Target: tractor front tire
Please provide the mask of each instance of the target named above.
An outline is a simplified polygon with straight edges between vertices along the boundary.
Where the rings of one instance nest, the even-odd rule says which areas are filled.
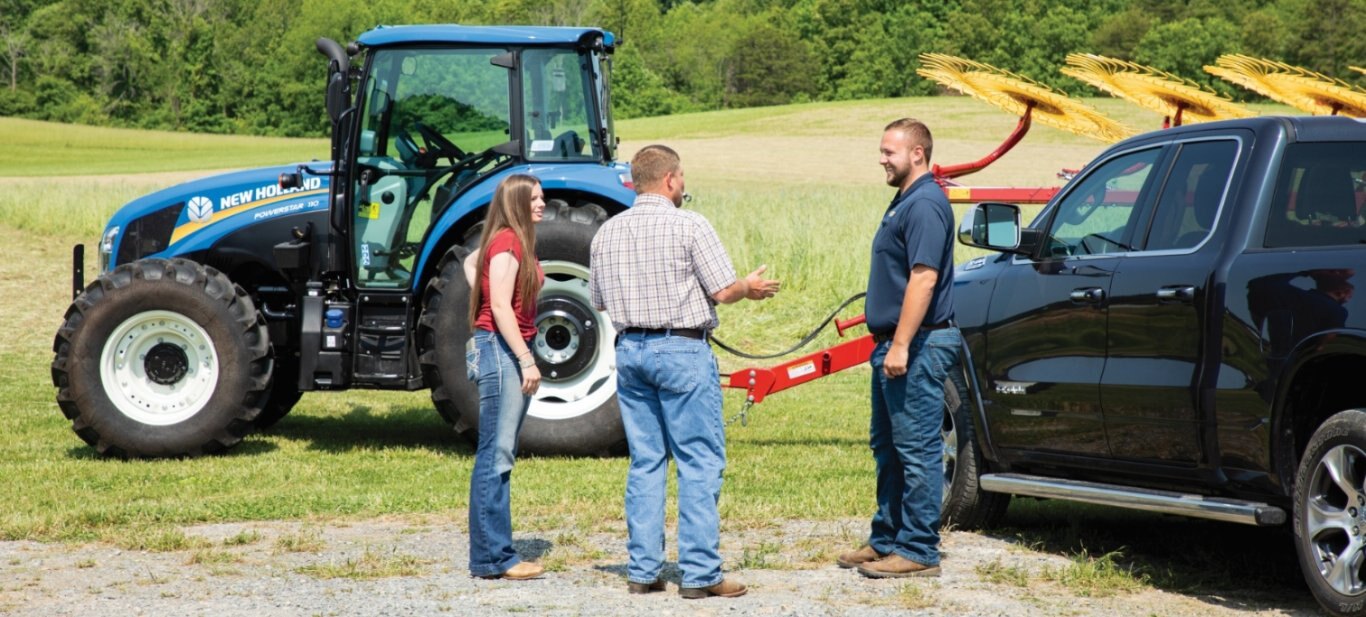
[[[71,303],[54,343],[55,356],[51,369],[59,406],[77,434],[106,457],[135,458],[194,456],[222,451],[238,443],[253,427],[253,422],[265,404],[271,383],[272,355],[265,322],[244,290],[215,269],[183,259],[148,259],[122,265],[98,278]]]

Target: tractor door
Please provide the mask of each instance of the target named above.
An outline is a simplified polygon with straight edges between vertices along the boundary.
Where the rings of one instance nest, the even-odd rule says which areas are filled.
[[[460,192],[510,159],[499,146],[508,142],[511,92],[511,55],[506,49],[420,49],[382,49],[375,52],[364,84],[352,188],[354,197],[350,217],[354,280],[358,290],[355,323],[355,381],[372,386],[409,389],[421,387],[420,371],[413,353],[412,335],[416,318],[413,277],[417,255],[432,221]]]

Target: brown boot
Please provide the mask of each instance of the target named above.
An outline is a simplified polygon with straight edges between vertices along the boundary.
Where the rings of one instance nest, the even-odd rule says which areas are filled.
[[[628,592],[632,594],[644,594],[663,591],[667,588],[664,579],[658,579],[650,583],[641,583],[628,581]]]
[[[518,563],[502,573],[501,578],[512,580],[525,580],[539,578],[544,572],[544,568],[540,565],[535,563],[523,561]]]
[[[838,556],[837,561],[837,565],[842,568],[855,568],[865,563],[880,559],[885,556],[879,553],[869,545],[865,545],[854,551],[844,553]]]
[[[858,571],[865,576],[873,578],[935,577],[940,577],[940,568],[936,566],[927,566],[904,558],[895,554],[891,554],[881,559],[868,562],[858,566]]]
[[[722,581],[712,586],[699,588],[680,588],[679,593],[682,598],[687,599],[700,599],[715,596],[729,598],[744,596],[748,589],[743,584],[723,579]]]

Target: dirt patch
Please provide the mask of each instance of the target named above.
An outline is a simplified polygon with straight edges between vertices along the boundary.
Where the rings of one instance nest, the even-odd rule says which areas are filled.
[[[1033,550],[1007,539],[956,530],[945,535],[943,573],[939,579],[873,580],[834,566],[832,557],[863,532],[863,521],[822,522],[790,521],[759,530],[727,530],[721,548],[729,575],[749,585],[751,593],[741,598],[684,601],[677,596],[678,572],[673,562],[665,567],[668,592],[641,596],[626,594],[624,534],[567,530],[517,533],[518,551],[547,565],[550,571],[543,579],[521,582],[489,581],[470,577],[466,568],[468,541],[461,523],[429,517],[338,523],[263,522],[186,527],[181,549],[161,552],[122,549],[106,544],[69,545],[28,542],[0,542],[0,613],[29,616],[106,614],[127,615],[480,615],[514,613],[541,615],[740,614],[773,615],[996,615],[1021,616],[1142,614],[1167,616],[1316,615],[1306,598],[1294,598],[1295,606],[1257,605],[1219,595],[1182,595],[1140,584],[1135,591],[1079,592],[1074,586],[1034,575],[1065,570],[1074,561],[1066,556]]]

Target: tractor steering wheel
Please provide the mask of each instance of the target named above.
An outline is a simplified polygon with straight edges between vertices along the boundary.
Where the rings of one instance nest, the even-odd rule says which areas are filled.
[[[421,135],[427,147],[426,150],[433,160],[444,157],[449,158],[453,165],[468,154],[440,133],[428,126],[420,122],[414,122],[411,128]]]

